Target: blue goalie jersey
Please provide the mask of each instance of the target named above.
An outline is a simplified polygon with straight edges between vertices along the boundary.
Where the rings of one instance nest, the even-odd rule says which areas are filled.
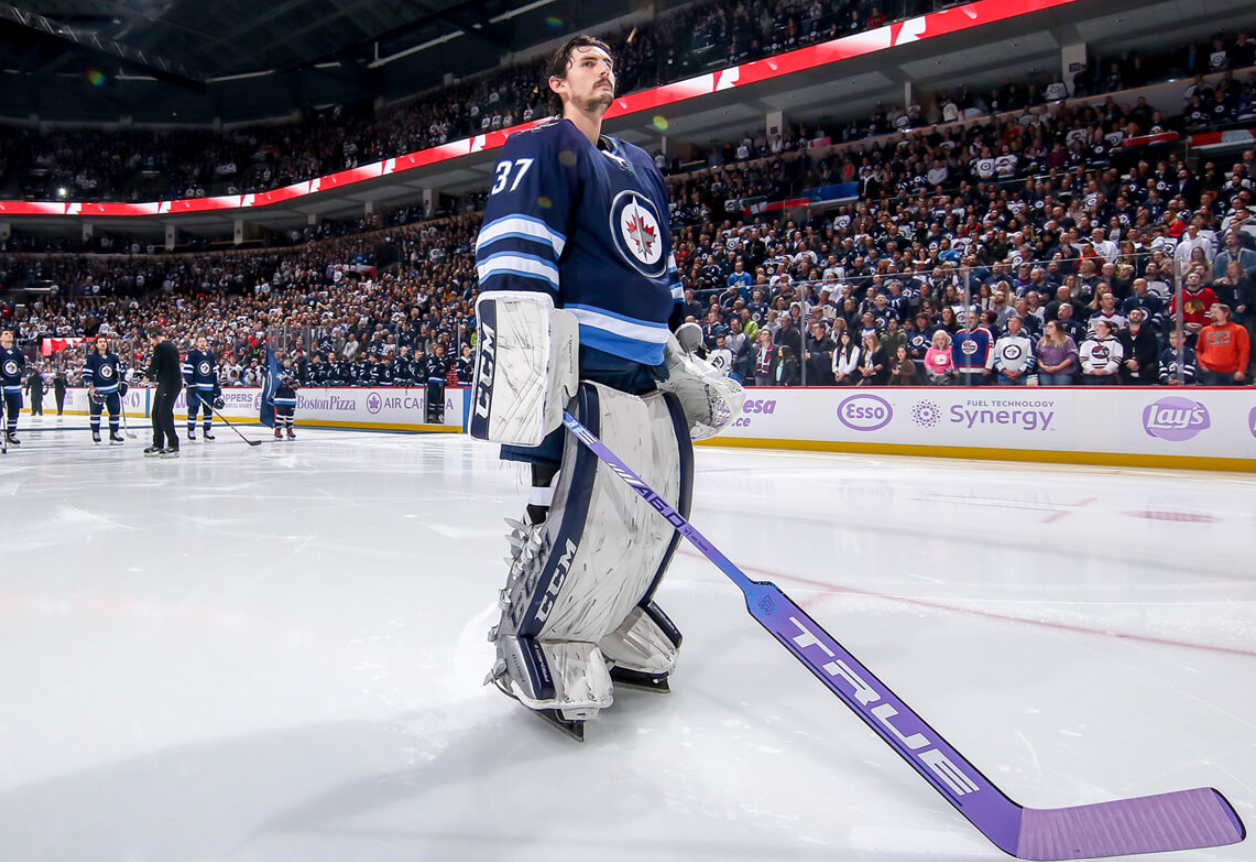
[[[643,149],[604,135],[597,148],[569,121],[562,118],[511,136],[498,163],[476,249],[477,269],[482,290],[537,290],[550,291],[556,306],[572,312],[578,319],[581,345],[647,365],[661,365],[670,317],[683,300],[668,225],[668,189],[653,161]]]

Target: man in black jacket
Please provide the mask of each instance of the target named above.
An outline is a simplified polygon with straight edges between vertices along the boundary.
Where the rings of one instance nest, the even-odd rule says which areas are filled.
[[[174,458],[179,457],[179,441],[176,435],[173,413],[174,403],[182,386],[181,364],[178,350],[165,336],[163,329],[159,326],[151,326],[149,330],[149,338],[153,351],[151,363],[145,374],[151,380],[155,380],[158,384],[152,406],[153,434],[153,445],[144,451],[145,456],[153,457]]]
[[[1126,385],[1141,385],[1152,386],[1157,385],[1160,370],[1159,361],[1160,345],[1152,327],[1147,324],[1147,311],[1139,306],[1129,310],[1129,327],[1119,333],[1118,338],[1123,348],[1123,380]]]

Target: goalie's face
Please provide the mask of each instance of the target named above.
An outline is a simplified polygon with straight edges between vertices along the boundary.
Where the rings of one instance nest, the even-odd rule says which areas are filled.
[[[95,345],[97,352],[102,355],[106,355],[108,352],[108,341],[103,338],[98,338]]]
[[[613,103],[615,79],[612,58],[601,48],[594,46],[578,46],[572,50],[565,78],[551,77],[548,84],[562,99],[565,106],[573,107],[585,113],[601,114]]]

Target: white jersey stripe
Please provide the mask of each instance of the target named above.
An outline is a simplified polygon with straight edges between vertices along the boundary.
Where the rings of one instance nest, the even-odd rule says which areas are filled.
[[[596,311],[586,307],[569,305],[564,308],[572,312],[582,326],[588,326],[617,334],[634,340],[658,344],[666,343],[669,331],[665,324],[651,324],[630,321],[624,318]]]
[[[565,246],[565,238],[542,221],[518,216],[514,216],[499,219],[482,227],[477,240],[476,252],[499,239],[510,237],[530,239],[551,245],[556,258],[561,255]]]
[[[490,277],[497,273],[511,273],[546,280],[556,291],[559,286],[559,273],[556,266],[537,257],[515,254],[504,253],[489,256],[476,268],[482,285]]]

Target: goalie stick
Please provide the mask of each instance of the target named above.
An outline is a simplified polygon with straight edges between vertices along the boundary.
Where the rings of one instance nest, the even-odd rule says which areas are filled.
[[[742,590],[749,613],[999,849],[1017,858],[1035,860],[1063,860],[1194,849],[1237,843],[1245,838],[1245,828],[1231,804],[1215,789],[1201,788],[1058,809],[1034,809],[1021,806],[1006,795],[788,597],[774,583],[752,581],[568,411],[562,421],[575,436]]]

